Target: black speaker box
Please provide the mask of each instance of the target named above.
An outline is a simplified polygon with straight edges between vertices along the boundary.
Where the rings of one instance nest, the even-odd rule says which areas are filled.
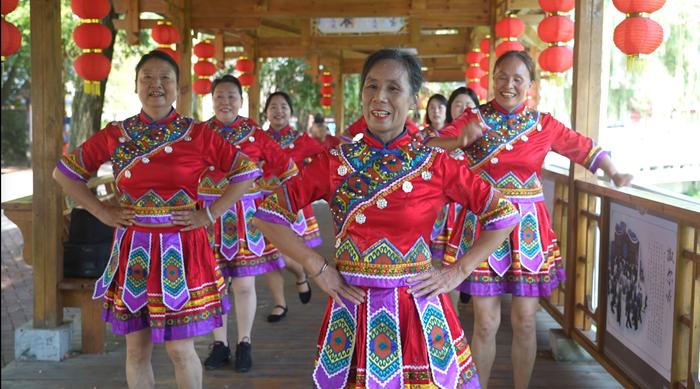
[[[68,241],[64,243],[64,277],[95,278],[100,277],[106,266],[110,256],[114,229],[104,224],[91,214],[83,209],[74,208],[71,212]]]

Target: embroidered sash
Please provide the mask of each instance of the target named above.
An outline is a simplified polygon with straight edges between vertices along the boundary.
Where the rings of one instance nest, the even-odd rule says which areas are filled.
[[[342,308],[333,300],[331,314],[317,364],[313,373],[313,378],[317,388],[321,389],[336,388],[344,388],[347,382],[351,361],[355,346],[357,321],[357,306],[342,298],[347,308]]]
[[[431,233],[431,241],[435,241],[441,234],[446,224],[448,215],[449,205],[445,205],[439,214],[437,219],[435,221]]]
[[[160,233],[161,245],[161,281],[163,296],[163,302],[165,306],[174,311],[179,311],[190,299],[189,289],[186,282],[182,244],[179,233]]]
[[[103,273],[96,283],[94,289],[92,298],[97,299],[103,297],[113,280],[118,268],[121,246],[121,242],[126,229],[122,228],[116,228],[113,242],[112,249],[108,263]]]
[[[472,212],[467,211],[459,243],[456,259],[458,259],[467,252],[473,246],[477,229],[477,225],[478,219],[477,215]]]
[[[292,224],[292,228],[299,236],[303,236],[304,232],[306,231],[307,225],[306,218],[304,213],[303,210],[299,210],[297,220]]]
[[[371,288],[367,290],[366,302],[367,306],[366,351],[366,388],[370,389],[391,388],[403,388],[403,362],[399,322],[398,289]]]
[[[151,251],[151,233],[138,231],[134,231],[129,253],[123,290],[122,299],[126,307],[133,313],[138,311],[147,305],[148,301],[147,294],[147,282],[149,270]]]
[[[545,261],[545,258],[543,253],[536,208],[534,203],[520,203],[519,205],[522,218],[519,226],[518,239],[521,266],[533,273],[537,272]]]
[[[428,352],[430,367],[434,384],[442,389],[452,388],[456,388],[459,374],[459,366],[451,334],[440,302],[438,297],[424,297],[414,297],[419,314],[425,340]]]
[[[255,204],[255,200],[251,198],[246,198],[245,195],[241,202],[243,209],[245,230],[248,249],[254,254],[259,257],[263,254],[265,247],[265,241],[262,233],[251,225],[251,221],[257,209]]]
[[[222,214],[220,218],[221,238],[221,242],[220,251],[224,258],[229,261],[233,260],[239,250],[238,223],[237,204],[234,204]]]
[[[512,256],[511,251],[510,236],[488,257],[488,262],[493,271],[502,277],[511,266],[512,264]]]

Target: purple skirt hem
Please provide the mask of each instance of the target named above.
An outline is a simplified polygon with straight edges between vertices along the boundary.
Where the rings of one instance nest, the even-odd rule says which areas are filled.
[[[162,343],[168,341],[185,339],[208,334],[215,329],[224,325],[221,315],[215,315],[205,320],[176,326],[171,326],[164,328],[151,328],[151,339],[153,343]],[[111,324],[113,334],[124,335],[149,328],[149,318],[147,313],[139,317],[132,318],[126,321],[118,320],[109,309],[103,309],[102,314],[102,320]],[[224,315],[231,310],[231,305],[229,297],[225,296],[221,299],[222,311]]]
[[[278,258],[273,261],[258,265],[250,266],[224,267],[220,266],[221,271],[224,278],[240,277],[244,277],[261,275],[266,273],[284,268],[286,265],[283,258]]]
[[[320,236],[316,236],[308,239],[305,237],[303,238],[307,246],[312,248],[320,246],[322,243],[322,239]]]
[[[513,296],[530,297],[547,297],[551,295],[553,290],[557,288],[560,282],[563,282],[566,278],[564,269],[557,269],[555,275],[552,276],[549,283],[524,284],[523,283],[503,281],[495,283],[489,283],[465,281],[456,288],[461,292],[469,294],[473,296],[496,296],[506,294],[512,294]]]

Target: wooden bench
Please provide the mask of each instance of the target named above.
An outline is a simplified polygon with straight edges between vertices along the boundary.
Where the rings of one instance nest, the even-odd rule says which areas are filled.
[[[81,312],[81,344],[83,353],[103,353],[105,348],[105,324],[101,319],[102,304],[101,300],[93,300],[92,295],[96,278],[62,278],[56,288],[56,293],[60,294],[62,307],[78,307]],[[18,226],[22,234],[24,241],[23,257],[28,264],[32,265],[31,249],[32,245],[32,195],[22,198],[2,203],[2,208],[6,216]],[[96,190],[101,201],[111,201],[114,196],[114,179],[111,175],[91,179],[88,183],[88,187]],[[68,228],[70,221],[70,213],[75,204],[70,198],[66,197],[64,213],[64,224],[62,241],[66,241]]]

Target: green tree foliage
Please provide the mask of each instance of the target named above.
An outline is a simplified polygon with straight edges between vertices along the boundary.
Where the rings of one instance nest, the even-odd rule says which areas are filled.
[[[297,124],[298,130],[307,131],[307,117],[321,111],[319,89],[321,85],[305,72],[306,64],[302,58],[268,58],[263,62],[259,76],[261,88],[261,110],[264,109],[264,103],[268,95],[276,91],[282,91],[288,93],[292,99],[294,114],[299,120]],[[264,112],[261,112],[259,117],[255,117],[260,123],[264,122]],[[252,118],[256,113],[250,113]]]

